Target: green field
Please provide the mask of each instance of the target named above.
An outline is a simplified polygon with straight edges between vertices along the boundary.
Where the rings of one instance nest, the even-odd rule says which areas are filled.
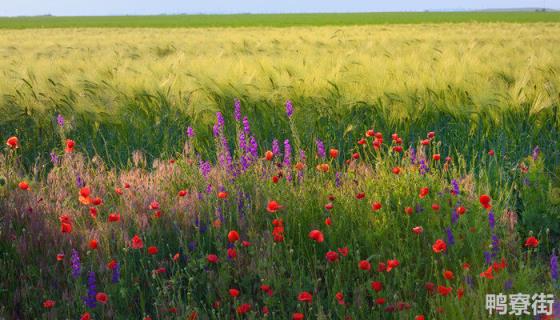
[[[356,25],[389,24],[455,23],[476,22],[499,22],[522,23],[547,22],[560,22],[560,12],[412,12],[408,13],[396,12],[389,12],[385,13],[356,13],[330,14],[246,14],[224,15],[172,15],[150,16],[106,16],[84,17],[53,17],[49,16],[29,17],[0,18],[0,28],[14,29],[35,28],[72,28],[95,27],[134,27],[167,28],[192,27],[200,28],[209,27],[281,27],[304,26],[321,26],[328,25],[333,26]]]
[[[534,319],[560,318],[560,277],[557,266],[560,241],[560,20],[558,13],[377,13],[365,14],[22,18],[0,19],[0,169],[0,319],[145,319],[247,319],[444,320],[496,319],[487,310],[487,294],[503,293],[513,302],[518,293],[527,295],[530,303],[542,292],[547,305]]]

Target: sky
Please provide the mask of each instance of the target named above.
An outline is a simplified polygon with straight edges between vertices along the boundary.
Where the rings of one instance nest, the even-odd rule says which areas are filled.
[[[186,13],[190,14],[205,13],[283,13],[306,12],[361,12],[384,11],[412,11],[435,10],[469,10],[478,9],[544,7],[556,9],[560,9],[560,0],[476,0],[470,1],[448,0],[394,0],[382,1],[360,0],[201,0],[197,1],[189,0],[0,0],[0,16],[41,15],[49,14],[62,16],[67,15],[138,15],[161,14],[175,14]]]

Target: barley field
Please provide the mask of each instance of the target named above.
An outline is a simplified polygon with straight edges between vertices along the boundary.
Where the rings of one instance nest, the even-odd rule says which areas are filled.
[[[473,16],[406,14],[392,16],[392,22],[371,23],[372,16],[343,15],[334,23],[319,15],[309,20],[289,16],[282,26],[277,17],[261,26],[262,15],[228,24],[235,16],[178,22],[182,17],[150,17],[140,29],[134,17],[85,19],[82,25],[70,18],[0,19],[0,137],[5,141],[0,160],[0,319],[490,319],[487,294],[529,294],[527,309],[536,319],[554,319],[560,312],[557,257],[560,232],[560,24],[555,13],[489,15],[472,23]]]

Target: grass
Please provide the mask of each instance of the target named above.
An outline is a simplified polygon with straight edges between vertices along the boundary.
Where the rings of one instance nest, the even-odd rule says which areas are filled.
[[[29,17],[0,18],[0,28],[13,29],[44,28],[163,28],[199,28],[222,27],[283,27],[306,26],[340,26],[363,25],[414,24],[439,23],[469,23],[473,22],[486,23],[497,23],[502,22],[513,23],[560,22],[560,13],[556,12],[418,12],[404,13],[400,12],[386,12],[388,13],[299,14],[246,14],[224,15],[182,15],[140,16],[107,16],[85,17],[53,17],[49,16]]]

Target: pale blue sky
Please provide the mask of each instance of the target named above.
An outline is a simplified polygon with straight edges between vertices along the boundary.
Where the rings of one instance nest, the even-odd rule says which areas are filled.
[[[303,12],[347,12],[380,11],[411,11],[434,10],[451,10],[501,8],[545,7],[560,9],[560,0],[478,0],[470,1],[448,0],[393,0],[379,1],[357,0],[204,0],[200,1],[186,0],[0,0],[0,16],[35,15],[49,14],[58,15],[111,15],[201,13],[280,13]]]

